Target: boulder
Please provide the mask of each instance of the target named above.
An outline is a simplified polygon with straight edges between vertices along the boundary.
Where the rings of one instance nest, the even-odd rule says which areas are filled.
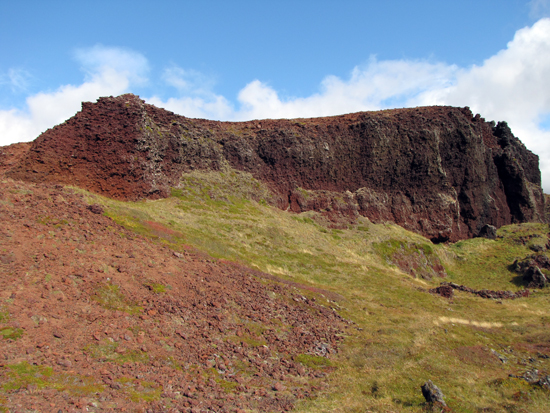
[[[548,285],[548,279],[541,269],[550,270],[550,260],[546,255],[536,254],[527,257],[521,261],[517,260],[513,263],[512,268],[517,272],[523,275],[523,279],[529,288],[543,288]]]
[[[421,387],[422,393],[427,402],[431,404],[435,404],[437,403],[443,406],[447,406],[444,400],[444,396],[440,389],[430,380],[426,381]]]
[[[442,297],[449,298],[449,299],[453,297],[454,293],[454,288],[449,285],[442,285],[438,287],[433,289],[428,290],[430,293],[435,294],[441,295]]]
[[[497,235],[497,229],[496,227],[492,225],[486,224],[481,229],[478,235],[480,237],[486,238],[489,239],[496,239]]]

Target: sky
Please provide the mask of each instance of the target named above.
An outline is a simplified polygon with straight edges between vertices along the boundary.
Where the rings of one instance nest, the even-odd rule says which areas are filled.
[[[82,101],[96,101],[99,97],[135,93],[147,102],[185,116],[222,120],[239,120],[327,116],[360,111],[431,105],[468,106],[487,120],[507,121],[515,136],[540,157],[544,191],[550,194],[550,0],[466,0],[458,1],[416,0],[283,0],[123,1],[0,0],[0,146],[34,139],[44,131],[68,119],[80,110]]]

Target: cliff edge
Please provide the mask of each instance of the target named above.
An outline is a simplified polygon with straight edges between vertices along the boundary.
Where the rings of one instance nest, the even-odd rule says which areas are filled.
[[[36,139],[25,156],[5,174],[10,177],[29,181],[48,181],[74,185],[118,199],[134,200],[169,196],[170,188],[179,186],[181,174],[195,170],[221,170],[228,167],[247,172],[268,185],[274,194],[273,203],[279,207],[297,212],[317,210],[336,222],[341,218],[352,219],[360,214],[375,222],[391,221],[407,229],[420,233],[436,242],[455,241],[477,235],[482,227],[488,224],[498,227],[517,222],[545,222],[545,198],[541,188],[538,156],[529,151],[512,133],[505,122],[487,122],[478,115],[474,116],[468,108],[428,107],[365,112],[322,118],[236,122],[222,122],[187,118],[148,104],[135,95],[129,95],[101,98],[95,103],[83,102],[81,111],[64,123],[45,132]]]

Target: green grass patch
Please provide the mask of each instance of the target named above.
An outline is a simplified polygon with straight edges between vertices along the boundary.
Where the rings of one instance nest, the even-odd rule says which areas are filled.
[[[237,345],[241,345],[241,343],[245,343],[249,346],[255,348],[262,346],[267,344],[266,340],[261,337],[253,336],[247,333],[240,336],[234,335],[226,337],[226,340],[231,342]]]
[[[9,316],[9,312],[7,311],[0,311],[0,323],[4,323],[8,322],[10,318]]]
[[[97,288],[92,298],[95,301],[105,309],[123,311],[129,314],[137,314],[142,311],[142,307],[139,306],[127,299],[121,291],[119,286],[114,284],[109,283]]]
[[[171,287],[163,284],[151,282],[149,282],[145,284],[146,287],[152,291],[157,294],[165,293]]]
[[[152,382],[126,377],[122,377],[114,380],[122,386],[121,391],[125,393],[129,399],[135,402],[141,402],[139,401],[150,402],[159,400],[163,390],[163,387]]]
[[[37,223],[44,225],[51,225],[57,228],[64,226],[69,224],[69,221],[62,219],[61,220],[54,218],[50,216],[39,216],[36,220]]]
[[[1,369],[4,377],[2,387],[6,391],[16,391],[20,389],[26,389],[29,385],[33,385],[40,389],[50,388],[60,391],[66,391],[74,395],[83,396],[103,392],[104,386],[95,382],[91,377],[73,374],[55,372],[51,367],[38,365],[31,365],[26,362],[16,364],[8,365]]]
[[[53,370],[51,367],[41,366],[33,366],[26,362],[16,364],[6,366],[8,367],[3,369],[6,376],[6,380],[3,385],[4,390],[10,391],[11,390],[17,390],[25,387],[30,384],[35,385],[39,388],[49,387],[53,385],[50,380],[53,375]]]
[[[16,340],[20,338],[24,334],[24,330],[20,328],[8,327],[3,327],[1,328],[0,329],[0,334],[4,340],[5,339]]]
[[[119,349],[119,343],[106,340],[104,342],[96,344],[91,344],[85,347],[84,350],[87,354],[94,358],[104,362],[109,361],[115,362],[119,364],[123,364],[129,362],[146,364],[150,361],[150,357],[146,352],[139,350],[127,350],[123,352],[116,351]]]
[[[231,171],[187,174],[171,198],[146,202],[126,203],[87,194],[94,203],[99,203],[124,226],[160,240],[150,229],[146,221],[155,222],[180,234],[172,240],[174,248],[187,244],[218,258],[238,262],[291,281],[324,290],[342,298],[316,297],[317,303],[335,311],[353,323],[345,330],[345,339],[337,354],[331,354],[329,359],[320,360],[309,354],[299,355],[295,360],[312,368],[330,363],[329,387],[313,400],[306,400],[296,405],[296,412],[424,412],[426,407],[419,387],[429,378],[441,388],[453,412],[508,412],[513,411],[546,412],[550,410],[550,402],[543,391],[511,382],[510,387],[493,385],[494,381],[531,369],[530,359],[536,360],[535,367],[541,372],[550,372],[550,359],[538,358],[538,352],[550,355],[546,333],[550,320],[550,290],[537,291],[527,299],[507,300],[487,300],[459,291],[452,300],[429,294],[428,289],[438,286],[441,281],[451,281],[477,289],[516,290],[524,287],[515,283],[517,275],[508,268],[517,259],[532,254],[530,242],[548,239],[549,227],[544,224],[515,225],[499,228],[497,240],[473,239],[451,244],[433,245],[428,239],[392,224],[374,224],[360,217],[352,228],[334,231],[313,213],[293,214],[270,207],[258,201],[267,198],[248,176]],[[247,325],[240,334],[226,338],[237,344],[243,342],[252,348],[264,345],[262,326]],[[418,269],[440,267],[448,273],[445,279],[435,276],[423,278]],[[233,362],[235,373],[243,376],[255,374],[255,368],[244,362]],[[515,348],[514,353],[506,353],[510,361],[504,364],[491,353],[490,348],[502,353],[509,346]],[[403,262],[415,264],[418,277],[413,277]],[[528,394],[528,398],[513,395],[523,391]]]
[[[319,369],[333,366],[331,362],[328,358],[310,354],[299,354],[294,357],[294,361],[298,362],[307,367],[314,369]]]

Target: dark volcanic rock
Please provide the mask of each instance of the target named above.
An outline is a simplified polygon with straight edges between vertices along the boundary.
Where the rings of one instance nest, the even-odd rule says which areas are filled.
[[[531,255],[522,260],[517,260],[512,264],[512,268],[517,272],[523,275],[523,280],[527,283],[529,288],[543,288],[548,284],[548,280],[541,270],[541,269],[550,270],[550,259],[544,255],[540,254],[538,255]]]
[[[486,225],[481,228],[481,229],[478,236],[483,237],[489,239],[496,239],[497,235],[497,228],[492,225]]]
[[[443,297],[448,298],[452,298],[454,294],[453,295],[454,288],[449,285],[442,285],[438,287],[433,289],[428,290],[430,293],[435,294],[441,295]]]
[[[528,151],[503,121],[496,126],[473,114],[468,108],[432,107],[365,112],[324,118],[238,122],[220,122],[187,118],[149,105],[134,95],[123,95],[84,103],[80,112],[63,124],[47,131],[36,139],[26,157],[8,173],[10,177],[34,181],[51,181],[75,185],[115,198],[131,200],[168,196],[171,186],[177,186],[182,173],[194,170],[218,170],[229,167],[248,172],[268,185],[275,192],[274,202],[278,207],[296,212],[316,209],[329,217],[352,220],[360,214],[375,222],[391,221],[424,235],[437,242],[457,240],[477,235],[484,225],[500,226],[516,222],[545,221],[545,202],[541,188],[537,156]]]
[[[448,298],[452,298],[452,293],[453,292],[449,293],[449,287],[451,290],[457,290],[467,292],[478,296],[482,298],[491,299],[513,299],[527,297],[529,296],[529,290],[521,290],[516,292],[499,290],[498,291],[490,290],[482,289],[484,290],[477,290],[463,285],[459,285],[454,283],[443,282],[440,287],[435,288],[428,291],[433,294],[438,294]]]
[[[422,393],[424,397],[428,403],[438,403],[443,406],[447,406],[444,400],[444,396],[440,389],[429,380],[421,386]]]

